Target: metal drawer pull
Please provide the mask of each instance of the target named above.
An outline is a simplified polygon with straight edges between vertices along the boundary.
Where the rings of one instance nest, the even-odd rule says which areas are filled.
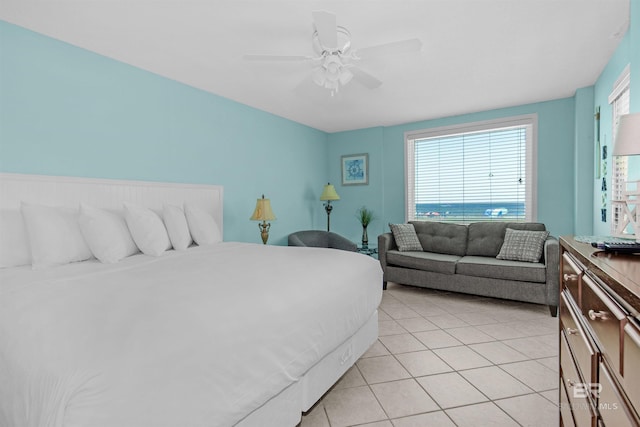
[[[567,379],[566,382],[567,382],[567,386],[570,388],[574,387],[575,384],[577,384],[573,381],[569,379]]]
[[[576,334],[578,333],[578,329],[573,329],[568,327],[567,329],[566,327],[566,333],[569,335]]]
[[[572,281],[574,281],[578,279],[578,275],[574,274],[569,274],[565,273],[563,276],[565,282]]]
[[[607,320],[608,318],[608,312],[604,311],[599,311],[589,310],[588,313],[589,318],[594,321],[599,319],[603,320]]]

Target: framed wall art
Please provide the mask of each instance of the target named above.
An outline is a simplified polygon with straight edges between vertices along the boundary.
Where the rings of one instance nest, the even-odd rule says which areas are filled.
[[[342,185],[368,185],[368,153],[363,153],[361,154],[345,155],[341,156]]]

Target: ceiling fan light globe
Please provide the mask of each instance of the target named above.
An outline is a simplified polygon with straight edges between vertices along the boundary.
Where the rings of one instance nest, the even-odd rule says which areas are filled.
[[[320,86],[324,86],[326,80],[324,68],[318,68],[313,71],[312,76],[314,83]]]
[[[339,84],[337,80],[327,80],[324,85],[324,87],[332,91],[333,92],[337,92],[338,88],[339,88]]]
[[[353,73],[349,70],[347,69],[343,69],[339,77],[339,81],[342,86],[343,84],[343,86],[347,84],[351,81],[353,77]]]
[[[327,76],[327,82],[330,82],[331,85],[337,85],[339,82],[339,76],[335,75],[330,75],[332,76]]]
[[[326,76],[327,79],[332,81],[336,81],[340,78],[341,72],[340,67],[332,67],[329,69],[327,69]]]

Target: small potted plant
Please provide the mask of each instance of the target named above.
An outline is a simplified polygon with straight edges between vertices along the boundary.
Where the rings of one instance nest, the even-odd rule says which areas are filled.
[[[373,221],[374,217],[373,211],[364,206],[357,210],[356,217],[363,227],[362,238],[362,248],[368,248],[368,239],[367,228],[369,224]]]

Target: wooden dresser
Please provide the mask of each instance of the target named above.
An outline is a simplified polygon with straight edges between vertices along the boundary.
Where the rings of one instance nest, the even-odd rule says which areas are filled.
[[[572,237],[562,237],[560,272],[561,278],[559,347],[560,351],[560,426],[606,426],[611,427],[640,426],[640,255],[611,255],[595,249],[588,244],[575,241]]]

